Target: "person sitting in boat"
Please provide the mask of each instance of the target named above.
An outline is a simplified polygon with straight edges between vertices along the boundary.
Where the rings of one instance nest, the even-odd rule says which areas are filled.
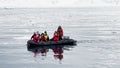
[[[52,39],[54,41],[58,41],[59,39],[57,31],[55,31]]]
[[[63,30],[61,26],[59,26],[57,30],[59,37],[60,40],[62,40],[63,32]]]
[[[45,31],[44,34],[45,40],[48,41],[49,41],[49,37],[47,33],[47,31]]]
[[[45,41],[46,41],[44,35],[44,33],[42,33],[39,37],[38,42]]]
[[[36,42],[38,41],[37,34],[35,31],[31,38],[31,41],[32,39],[35,43]]]
[[[37,33],[37,38],[39,38],[40,34],[38,30]]]

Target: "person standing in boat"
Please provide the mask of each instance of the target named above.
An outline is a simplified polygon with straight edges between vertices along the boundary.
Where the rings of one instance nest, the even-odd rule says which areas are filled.
[[[49,41],[49,37],[47,33],[47,31],[45,31],[44,34],[45,40],[48,41]]]
[[[59,32],[55,31],[52,39],[54,41],[58,41],[59,39],[58,33]]]
[[[63,32],[63,30],[61,26],[59,26],[57,30],[59,37],[60,40],[62,40]]]
[[[35,43],[36,42],[38,41],[37,34],[35,31],[31,38],[31,41],[32,39]]]

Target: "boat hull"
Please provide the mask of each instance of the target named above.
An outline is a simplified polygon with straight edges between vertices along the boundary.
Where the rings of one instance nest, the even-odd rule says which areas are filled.
[[[43,46],[56,45],[76,45],[76,41],[72,39],[65,39],[63,40],[57,41],[53,41],[41,42],[35,42],[31,40],[28,40],[27,43],[27,47],[36,47]]]

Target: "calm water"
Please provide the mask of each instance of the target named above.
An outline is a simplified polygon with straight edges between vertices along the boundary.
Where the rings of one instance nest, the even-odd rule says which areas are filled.
[[[0,9],[0,68],[9,68],[7,67],[16,68],[36,68],[40,67],[45,68],[96,68],[120,68],[120,10],[117,8],[77,8],[75,9]],[[32,50],[28,52],[26,45],[27,40],[30,39],[30,38],[34,31],[44,32],[45,30],[48,31],[49,36],[52,37],[53,33],[57,28],[60,24],[63,27],[65,36],[69,36],[74,39],[78,41],[76,46],[67,46],[56,47],[62,52],[58,54],[54,54],[54,50],[50,48],[45,49],[46,53],[40,53],[41,49],[35,50],[33,54]],[[38,53],[35,52],[37,51]]]

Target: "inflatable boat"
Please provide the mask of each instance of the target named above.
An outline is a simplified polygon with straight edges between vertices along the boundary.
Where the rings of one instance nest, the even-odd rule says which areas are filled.
[[[63,39],[58,41],[54,41],[50,40],[52,41],[42,42],[44,41],[40,42],[35,42],[31,40],[28,40],[27,43],[27,47],[36,47],[43,46],[56,45],[76,45],[76,41],[72,39]]]

